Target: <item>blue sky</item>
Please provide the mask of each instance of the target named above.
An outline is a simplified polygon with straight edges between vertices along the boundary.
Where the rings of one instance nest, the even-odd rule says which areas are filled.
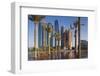
[[[77,17],[71,16],[46,16],[45,19],[47,23],[52,23],[52,25],[54,25],[54,21],[57,20],[58,20],[59,25],[59,29],[61,26],[64,26],[64,28],[69,28],[70,24],[72,25],[74,21],[75,22],[77,19]],[[34,21],[28,20],[28,45],[29,47],[33,47],[34,45],[34,31],[33,33],[34,29]],[[86,17],[81,17],[81,24],[84,24],[84,26],[81,26],[81,40],[87,40],[88,42],[88,18]],[[74,47],[74,31],[73,33],[73,37],[72,42]]]

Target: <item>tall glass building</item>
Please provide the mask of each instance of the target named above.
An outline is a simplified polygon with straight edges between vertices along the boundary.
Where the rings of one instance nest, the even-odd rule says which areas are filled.
[[[61,47],[63,50],[64,46],[64,28],[65,27],[61,26]]]
[[[43,43],[43,37],[42,32],[43,34],[43,29],[41,23],[39,21],[38,32],[38,47],[41,48]]]
[[[55,31],[58,32],[59,32],[59,25],[58,20],[55,20]]]
[[[53,31],[51,33],[50,45],[52,48],[53,46]],[[52,24],[52,28],[53,30],[53,25]]]
[[[58,20],[55,20],[54,25],[55,23],[55,32],[59,32],[59,25]],[[56,37],[55,40],[55,48],[57,46],[56,41]]]

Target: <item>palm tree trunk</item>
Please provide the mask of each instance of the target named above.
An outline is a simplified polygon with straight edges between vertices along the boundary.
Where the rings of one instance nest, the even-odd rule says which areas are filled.
[[[80,17],[78,17],[78,38],[79,36],[78,46],[79,54],[79,58],[81,58],[81,45],[80,32]]]
[[[36,24],[34,24],[34,48],[36,48]]]
[[[50,32],[49,34],[49,56],[50,54]]]
[[[37,21],[34,25],[34,43],[35,53],[35,57],[37,60],[37,53],[38,53],[36,49],[37,47],[38,49],[38,25]]]
[[[43,50],[45,50],[45,44],[46,46],[45,41],[45,29],[43,27]]]
[[[75,52],[78,53],[78,31],[76,27],[75,32]]]
[[[37,56],[36,51],[36,22],[34,25],[34,46],[35,56],[35,60]]]

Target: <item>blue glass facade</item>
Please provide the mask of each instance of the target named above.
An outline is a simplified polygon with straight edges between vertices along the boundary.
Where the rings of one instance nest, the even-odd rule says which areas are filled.
[[[43,43],[42,39],[43,41],[43,34],[42,36],[43,29],[41,23],[39,23],[38,30],[38,47],[41,48]]]
[[[59,25],[58,20],[55,20],[55,32],[59,32]],[[57,46],[56,41],[56,37],[54,41],[55,43],[55,48]]]
[[[64,27],[62,25],[61,30],[61,48],[64,48]]]
[[[52,38],[53,34],[53,30],[51,33],[50,45],[52,48],[53,46],[53,36]],[[53,26],[52,27],[53,29]]]
[[[59,32],[59,25],[58,20],[55,20],[55,32]]]

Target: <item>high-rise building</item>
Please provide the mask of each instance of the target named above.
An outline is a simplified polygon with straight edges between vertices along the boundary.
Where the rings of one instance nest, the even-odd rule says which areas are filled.
[[[66,30],[66,47],[68,50],[68,30],[66,28],[65,32]]]
[[[50,44],[50,46],[53,47],[53,36],[52,38],[53,34],[53,31],[51,33]],[[51,26],[52,28],[53,29],[53,25]]]
[[[55,31],[58,32],[59,32],[59,25],[58,20],[55,20]]]
[[[46,25],[44,23],[42,26],[42,45],[45,49],[46,45],[46,40],[47,42],[46,38],[47,40],[46,35]]]
[[[58,20],[55,20],[55,32],[59,32],[59,25]],[[55,48],[57,46],[56,41],[56,37],[55,40]]]
[[[68,31],[67,28],[64,32],[64,37],[63,35],[64,41],[64,49],[67,49],[68,47]]]
[[[43,46],[43,40],[44,36],[43,35],[44,35],[43,30],[43,26],[42,28],[42,48]]]
[[[61,47],[63,50],[64,46],[64,27],[62,25],[61,30]]]
[[[39,23],[38,30],[38,47],[41,48],[43,43],[42,40],[43,37],[42,36],[43,29],[41,23]]]
[[[71,50],[72,48],[72,33],[70,29],[68,31],[68,49]]]
[[[41,22],[41,27],[42,25],[41,29],[42,27],[41,36],[42,34],[42,39],[41,40],[43,49],[45,49],[47,45],[47,37],[46,39],[47,35],[46,37],[47,32],[46,29],[47,25],[44,17],[40,22]]]

